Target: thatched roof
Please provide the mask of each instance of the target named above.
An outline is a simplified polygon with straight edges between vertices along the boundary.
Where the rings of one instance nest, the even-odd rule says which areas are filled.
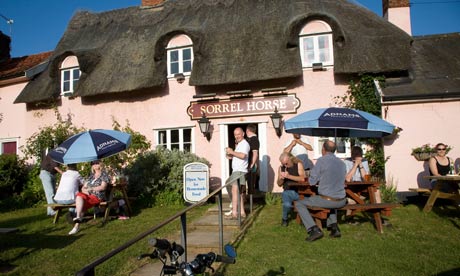
[[[320,19],[329,23],[333,29],[334,45],[334,73],[389,72],[407,70],[409,63],[409,52],[411,37],[395,26],[368,10],[344,0],[192,0],[169,0],[157,8],[133,7],[101,13],[79,12],[73,17],[64,35],[58,44],[48,69],[25,87],[15,102],[35,102],[59,96],[59,63],[70,53],[78,57],[82,74],[75,96],[91,96],[100,94],[126,92],[163,86],[166,82],[166,46],[170,38],[179,33],[187,34],[193,40],[194,60],[190,84],[197,86],[232,84],[264,80],[302,76],[302,70],[298,45],[298,35],[302,26],[309,20]]]
[[[413,43],[411,51],[411,65],[408,78],[387,79],[387,87],[383,90],[384,94],[383,101],[387,102],[401,100],[406,100],[423,99],[460,98],[460,55],[460,33],[445,34],[415,37]]]

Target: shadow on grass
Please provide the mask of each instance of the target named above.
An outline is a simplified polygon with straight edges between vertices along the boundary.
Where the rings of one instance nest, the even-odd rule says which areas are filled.
[[[25,225],[31,222],[31,221],[35,221],[50,220],[52,223],[52,217],[41,214],[36,214],[38,215],[22,216],[1,221],[0,224],[1,227],[19,227],[23,225]]]
[[[25,257],[45,249],[60,249],[73,243],[80,238],[77,236],[47,235],[41,232],[49,232],[49,230],[44,230],[39,233],[28,234],[14,233],[6,235],[2,235],[0,238],[0,248],[4,251],[13,248],[20,248],[11,258],[0,260],[0,273],[5,273],[13,270],[17,267],[11,264]]]
[[[286,275],[286,273],[284,267],[281,266],[279,269],[279,271],[271,270],[270,270],[265,274],[263,275],[266,276],[271,276],[282,275]]]
[[[434,275],[441,276],[456,276],[460,275],[460,267],[450,270],[438,273],[433,275],[434,276]]]

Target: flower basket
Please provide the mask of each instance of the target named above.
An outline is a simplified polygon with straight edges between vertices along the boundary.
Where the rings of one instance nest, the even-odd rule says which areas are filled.
[[[425,161],[429,160],[429,159],[432,155],[432,153],[426,152],[421,152],[417,153],[412,153],[412,154],[415,158],[416,160],[421,161]]]

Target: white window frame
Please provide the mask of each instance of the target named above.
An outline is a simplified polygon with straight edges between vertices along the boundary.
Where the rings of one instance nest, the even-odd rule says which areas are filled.
[[[179,132],[179,143],[178,141],[180,151],[184,151],[184,144],[187,142],[184,142],[184,138],[183,131],[187,129],[191,131],[190,136],[190,151],[191,153],[195,153],[194,131],[195,127],[179,127],[175,128],[168,128],[156,129],[154,130],[155,144],[157,146],[164,146],[171,151],[173,143],[171,141],[171,131],[176,130],[180,131]],[[166,143],[160,143],[159,134],[163,131],[167,132],[166,133]]]
[[[183,76],[188,76],[191,74],[191,70],[193,70],[193,63],[194,59],[193,46],[191,45],[185,45],[187,46],[175,47],[167,48],[167,62],[168,78],[173,78],[175,74],[179,74],[181,73],[185,75]],[[179,67],[178,72],[176,72],[172,73],[171,64],[171,53],[174,51],[178,51],[178,62],[177,60]],[[184,71],[184,63],[183,54],[185,50],[190,50],[191,59],[190,60],[191,66],[190,71]]]
[[[336,141],[334,137],[310,137],[315,139],[313,139],[314,158],[317,159],[321,157],[322,153],[323,139],[327,139],[332,141]],[[347,158],[351,156],[351,147],[350,138],[346,137],[337,137],[337,141],[340,139],[345,139],[345,151],[344,153],[340,153],[336,152],[335,155],[339,158],[343,159]]]
[[[0,155],[4,154],[3,153],[3,144],[6,143],[11,142],[15,142],[16,144],[16,155],[18,155],[19,151],[19,138],[0,138]]]
[[[305,68],[311,68],[313,63],[322,63],[324,67],[325,66],[332,66],[334,63],[333,49],[332,32],[328,32],[330,33],[312,34],[299,35],[300,54],[301,56],[302,66]],[[324,36],[328,37],[329,45],[328,50],[329,48],[329,53],[330,60],[326,61],[321,61],[319,56],[320,54],[319,43],[318,41],[320,37],[324,37]],[[314,61],[310,63],[307,63],[305,55],[306,55],[306,53],[304,49],[304,42],[306,38],[313,38],[313,43]]]
[[[68,96],[73,94],[74,90],[74,84],[78,83],[79,80],[81,75],[81,70],[80,72],[79,67],[72,67],[70,68],[62,68],[61,71],[61,95],[64,96]],[[70,78],[68,80],[64,79],[64,76],[66,72],[69,72],[70,76]],[[77,69],[78,71],[78,79],[74,79],[74,73]],[[69,90],[65,91],[64,89],[65,85],[68,81],[69,85]]]

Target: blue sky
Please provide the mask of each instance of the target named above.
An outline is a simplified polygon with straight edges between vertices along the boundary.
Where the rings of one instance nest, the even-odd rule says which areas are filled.
[[[137,6],[141,5],[141,0],[0,0],[0,15],[13,20],[14,24],[7,24],[7,20],[0,16],[0,31],[12,37],[12,56],[16,57],[44,52],[53,50],[64,33],[68,23],[77,10],[88,10],[94,12],[106,11],[131,6]],[[414,36],[444,33],[460,32],[460,0],[411,0],[411,9],[412,31]],[[382,0],[348,0],[363,5],[380,16],[382,15]]]

